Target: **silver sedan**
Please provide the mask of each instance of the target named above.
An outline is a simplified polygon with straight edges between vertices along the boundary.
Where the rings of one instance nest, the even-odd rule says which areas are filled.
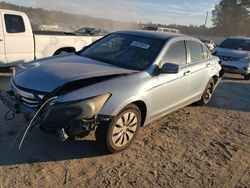
[[[115,153],[123,150],[131,144],[140,128],[154,120],[190,104],[195,102],[201,105],[208,104],[216,87],[224,74],[217,57],[213,57],[205,45],[197,39],[187,36],[145,31],[123,31],[110,34],[91,45],[74,54],[70,54],[38,60],[16,67],[11,80],[12,91],[1,91],[0,96],[3,103],[15,113],[23,113],[29,122],[25,133],[34,125],[40,126],[42,130],[57,135],[62,141],[70,137],[81,137],[95,130],[97,139],[111,152]]]

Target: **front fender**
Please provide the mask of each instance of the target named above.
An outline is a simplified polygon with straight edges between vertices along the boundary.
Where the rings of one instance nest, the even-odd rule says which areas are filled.
[[[105,104],[99,114],[114,116],[118,114],[123,108],[132,103],[138,101],[143,101],[148,108],[150,108],[150,98],[147,97],[147,92],[150,88],[154,86],[156,79],[151,77],[147,72],[142,72],[124,76],[119,76],[116,78],[85,87],[71,92],[58,98],[63,102],[79,100],[100,95],[106,93],[110,93],[111,97],[109,99]]]
[[[115,116],[119,114],[120,111],[130,104],[138,101],[142,101],[146,106],[147,110],[149,107],[149,102],[145,96],[143,96],[137,95],[139,96],[135,96],[131,97],[124,101],[113,101],[112,99],[112,95],[111,97],[104,106],[101,111],[100,114]],[[148,114],[148,111],[147,112]],[[147,115],[146,116],[147,118]]]

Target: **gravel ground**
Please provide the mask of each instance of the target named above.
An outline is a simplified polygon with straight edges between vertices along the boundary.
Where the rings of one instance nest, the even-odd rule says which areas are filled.
[[[245,81],[234,75],[227,75],[218,88],[210,105],[206,107],[189,106],[153,122],[141,130],[133,145],[122,153],[110,155],[99,146],[91,136],[85,141],[69,141],[65,143],[61,143],[50,136],[43,133],[38,129],[34,129],[27,137],[21,150],[17,149],[17,144],[11,145],[18,132],[23,126],[25,122],[22,116],[17,116],[15,120],[6,122],[3,117],[7,110],[1,103],[0,106],[0,187],[87,187],[204,187],[234,187],[241,188],[250,187],[250,81]],[[0,77],[0,90],[8,87],[8,78]]]

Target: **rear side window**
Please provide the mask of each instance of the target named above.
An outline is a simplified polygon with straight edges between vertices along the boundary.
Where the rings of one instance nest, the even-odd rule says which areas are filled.
[[[17,15],[5,14],[4,17],[6,28],[7,33],[18,33],[25,32],[25,28],[23,19],[22,17]]]
[[[167,51],[163,59],[163,63],[171,63],[176,64],[181,66],[182,65],[186,65],[187,63],[187,56],[185,42],[183,41],[178,41],[171,45]]]
[[[209,59],[209,55],[210,53],[207,48],[203,45],[202,44],[203,54],[203,58],[206,59],[204,60]]]
[[[193,41],[187,41],[187,45],[189,48],[191,57],[191,61],[192,63],[194,62],[198,62],[204,60],[203,48],[201,44],[197,42]]]

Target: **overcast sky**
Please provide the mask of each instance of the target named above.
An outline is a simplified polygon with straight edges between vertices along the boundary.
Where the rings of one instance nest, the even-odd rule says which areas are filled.
[[[220,0],[152,0],[9,0],[9,2],[21,5],[44,8],[52,10],[61,10],[67,12],[92,16],[97,17],[109,18],[114,20],[142,22],[154,22],[167,24],[171,24],[175,23],[178,24],[191,25],[189,24],[199,25],[204,24],[207,10],[209,13],[208,27],[212,25],[211,20],[211,12],[214,8],[216,4],[218,4]]]

